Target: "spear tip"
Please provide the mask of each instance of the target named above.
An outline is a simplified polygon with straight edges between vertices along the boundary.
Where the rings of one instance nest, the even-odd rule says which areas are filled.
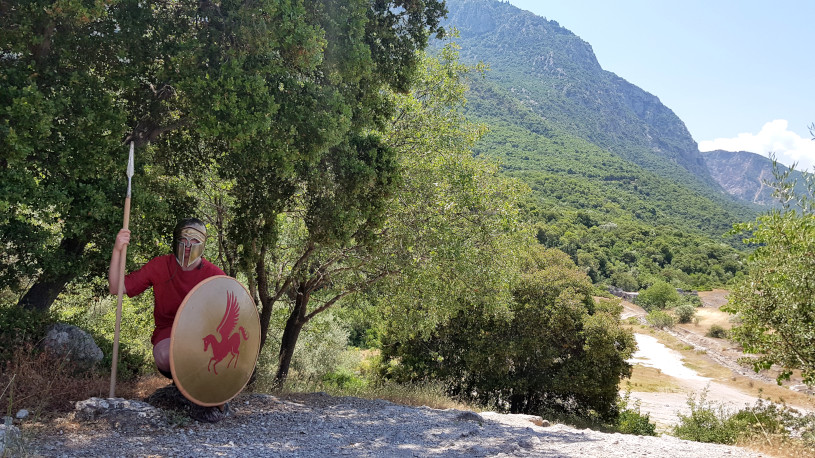
[[[127,169],[127,174],[128,178],[132,177],[134,173],[134,143],[132,140],[130,143],[129,159]]]

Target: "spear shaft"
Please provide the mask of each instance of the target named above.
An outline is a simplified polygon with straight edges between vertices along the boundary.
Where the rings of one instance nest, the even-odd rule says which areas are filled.
[[[118,294],[116,314],[115,330],[112,359],[112,363],[110,387],[110,398],[115,398],[115,391],[117,371],[119,342],[122,311],[124,289],[124,281],[127,249],[127,245],[124,245],[121,253],[119,269],[119,277]],[[130,208],[131,198],[131,180],[134,173],[134,142],[131,141],[127,171],[128,184],[124,207],[123,229],[129,229]]]

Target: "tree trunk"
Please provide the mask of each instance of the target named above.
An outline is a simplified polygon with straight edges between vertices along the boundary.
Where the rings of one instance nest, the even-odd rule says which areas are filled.
[[[45,271],[40,276],[34,284],[23,296],[19,301],[17,305],[26,309],[43,312],[47,312],[54,301],[63,290],[67,283],[77,276],[77,272],[71,271],[57,273]],[[84,251],[85,243],[75,238],[63,239],[56,251],[55,256],[66,262],[80,257]]]
[[[49,280],[40,279],[28,290],[18,303],[19,306],[29,310],[33,310],[41,312],[47,312],[51,305],[62,291],[67,283],[74,278],[74,274],[64,274]]]
[[[303,291],[303,284],[298,289],[294,307],[287,321],[281,341],[278,368],[273,385],[277,389],[282,388],[286,380],[297,341],[303,326],[307,323],[306,316],[307,307],[310,297],[309,293]]]

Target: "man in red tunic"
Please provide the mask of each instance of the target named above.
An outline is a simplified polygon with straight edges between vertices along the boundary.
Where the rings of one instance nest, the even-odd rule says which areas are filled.
[[[175,316],[184,298],[197,284],[209,277],[224,274],[222,270],[202,257],[206,239],[206,227],[198,218],[189,218],[180,221],[173,232],[173,249],[174,253],[156,257],[139,269],[125,276],[124,282],[125,292],[129,297],[134,297],[152,286],[154,295],[154,317],[155,327],[151,338],[154,360],[159,371],[168,378],[172,378],[169,359],[170,351],[170,336]],[[123,247],[129,243],[130,231],[122,228],[117,235],[112,254],[109,272],[109,290],[111,294],[118,294],[120,260]]]

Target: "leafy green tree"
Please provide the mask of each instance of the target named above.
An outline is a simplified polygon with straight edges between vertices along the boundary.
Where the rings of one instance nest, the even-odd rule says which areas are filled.
[[[664,309],[670,304],[679,301],[679,294],[675,287],[664,281],[658,281],[642,291],[641,291],[637,298],[637,303],[648,310],[653,309]]]
[[[149,62],[158,67],[161,57],[145,53],[158,37],[147,37],[149,27],[160,27],[168,21],[159,12],[152,18],[149,7],[132,2],[70,1],[0,1],[0,151],[0,246],[0,286],[19,294],[19,304],[31,309],[46,310],[68,282],[78,277],[103,271],[109,255],[110,237],[121,224],[127,150],[122,141],[134,131],[150,107],[165,104],[172,91],[154,92],[156,80],[141,72]],[[134,203],[147,218],[133,218],[133,229],[144,237],[133,241],[148,253],[159,228],[171,225],[171,207],[183,208],[172,185],[160,181],[154,170],[143,170],[145,156],[138,155]],[[162,129],[147,129],[143,123],[140,132],[153,139]]]
[[[301,331],[307,323],[330,308],[340,305],[347,296],[367,290],[374,284],[390,296],[386,309],[405,311],[400,324],[433,322],[434,317],[447,313],[443,304],[451,303],[448,297],[439,297],[439,290],[467,290],[472,297],[482,295],[506,278],[491,273],[490,265],[513,255],[515,245],[507,241],[521,236],[516,199],[522,189],[516,182],[500,178],[496,166],[474,158],[469,148],[482,132],[481,128],[468,123],[456,108],[463,102],[466,87],[462,78],[474,70],[457,63],[457,54],[451,45],[437,59],[417,54],[421,64],[416,70],[414,88],[410,93],[386,92],[395,110],[382,133],[383,155],[392,158],[397,178],[390,185],[374,183],[363,188],[389,190],[385,197],[359,194],[359,203],[375,204],[378,199],[384,207],[379,223],[371,220],[345,221],[345,229],[356,228],[346,238],[336,239],[325,238],[325,228],[310,226],[308,200],[294,201],[288,213],[279,219],[279,230],[274,248],[264,259],[267,267],[261,271],[275,274],[266,279],[258,275],[258,292],[265,285],[274,285],[276,296],[288,306],[289,315],[281,340],[277,384],[283,384]],[[421,309],[413,306],[418,302],[425,304]],[[387,177],[388,173],[379,173],[372,176]],[[472,284],[482,285],[481,293]]]
[[[530,250],[521,260],[522,273],[512,289],[513,300],[508,312],[493,311],[487,301],[472,301],[448,321],[439,325],[429,337],[390,341],[383,347],[383,357],[399,362],[391,367],[391,376],[407,380],[441,379],[451,395],[514,412],[540,414],[544,409],[586,415],[596,414],[608,420],[616,415],[619,380],[630,374],[631,367],[626,361],[636,348],[632,334],[620,328],[619,317],[621,305],[610,302],[595,303],[591,296],[591,282],[562,251],[538,247]]]
[[[730,332],[730,338],[740,343],[746,352],[757,354],[757,358],[751,360],[756,371],[766,369],[777,363],[782,369],[778,380],[788,379],[794,369],[801,369],[805,384],[812,385],[815,381],[815,286],[815,200],[815,176],[804,172],[807,193],[794,192],[794,183],[788,182],[789,172],[779,174],[777,164],[774,164],[776,179],[773,185],[784,206],[782,210],[774,210],[753,222],[737,225],[735,229],[751,235],[744,241],[758,246],[748,260],[748,272],[732,291],[727,308],[728,312],[737,314],[739,322]]]

